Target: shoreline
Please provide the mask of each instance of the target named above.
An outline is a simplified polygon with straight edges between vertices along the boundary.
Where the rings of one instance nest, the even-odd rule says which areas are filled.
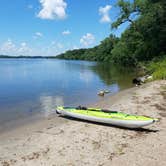
[[[11,131],[2,133],[0,136],[0,165],[4,166],[8,164],[8,166],[23,165],[55,165],[59,166],[64,165],[69,165],[73,166],[82,164],[83,165],[114,165],[148,165],[163,165],[166,161],[165,157],[166,155],[166,145],[165,141],[166,137],[166,103],[165,105],[166,97],[166,80],[162,80],[160,81],[156,81],[144,84],[139,87],[135,87],[120,91],[120,92],[114,95],[104,97],[102,101],[88,105],[86,106],[100,107],[134,114],[150,116],[161,119],[160,121],[140,130],[129,130],[111,126],[101,125],[93,123],[86,123],[81,121],[71,120],[55,116],[49,117],[46,119],[40,120],[27,125],[21,126]]]
[[[5,134],[8,133],[12,132],[21,128],[31,127],[30,128],[35,124],[39,126],[38,124],[40,124],[47,123],[49,119],[53,119],[58,122],[55,123],[59,123],[59,119],[55,111],[46,117],[42,115],[44,114],[38,113],[36,113],[32,116],[27,116],[23,117],[20,119],[11,120],[10,122],[5,122],[5,124],[1,125],[0,128],[0,137]],[[111,104],[115,103],[115,98],[116,100],[117,96],[121,95],[121,96],[129,91],[132,91],[133,88],[137,88],[135,87],[129,87],[131,88],[122,89],[117,92],[112,94],[110,93],[106,95],[103,97],[99,97],[99,99],[97,101],[90,103],[82,105],[88,107],[99,107],[101,108],[101,105],[96,103],[102,103],[102,101],[105,101],[110,99],[111,97]],[[62,118],[60,123],[64,123],[66,121],[63,121]],[[102,107],[103,109],[104,107],[104,106]]]

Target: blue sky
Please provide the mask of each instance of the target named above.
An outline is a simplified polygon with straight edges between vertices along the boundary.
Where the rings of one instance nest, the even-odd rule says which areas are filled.
[[[34,56],[38,55],[45,56],[54,56],[67,50],[72,49],[83,48],[87,48],[92,47],[98,44],[106,37],[111,33],[113,33],[118,36],[123,32],[127,25],[120,26],[117,30],[111,31],[110,27],[111,23],[116,19],[119,13],[119,9],[115,5],[118,0],[13,0],[15,1],[7,0],[1,0],[0,11],[1,28],[0,29],[0,54],[15,55],[27,55]]]

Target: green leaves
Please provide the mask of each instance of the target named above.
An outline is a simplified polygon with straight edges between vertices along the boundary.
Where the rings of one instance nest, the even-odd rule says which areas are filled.
[[[68,51],[64,54],[59,55],[58,58],[73,59],[77,59],[99,61],[110,61],[116,63],[124,65],[129,65],[134,66],[141,62],[151,61],[153,59],[162,55],[166,55],[166,0],[133,0],[133,2],[126,0],[118,0],[117,6],[119,7],[120,11],[119,17],[117,19],[113,24],[112,22],[112,28],[116,28],[125,22],[129,22],[131,23],[128,29],[125,30],[120,39],[112,35],[103,40],[99,45],[93,48]]]
[[[58,56],[57,57],[57,58],[68,59],[77,59],[84,60],[101,61],[110,61],[111,57],[111,51],[116,43],[117,43],[119,39],[113,35],[110,35],[110,36],[103,40],[100,45],[96,46],[97,47],[87,49],[83,49],[68,51],[65,53]]]
[[[149,61],[153,59],[154,57],[158,57],[161,54],[166,54],[166,45],[163,43],[166,43],[166,1],[162,0],[134,0],[132,4],[128,1],[121,0],[117,2],[121,12],[119,16],[115,22],[112,25],[113,28],[117,28],[118,26],[127,21],[131,23],[130,27],[123,33],[121,38],[119,42],[115,46],[112,51],[112,60],[116,62],[124,64],[128,64],[132,63],[134,64],[138,62]],[[131,20],[132,16],[135,12],[140,15],[138,16],[136,20],[134,19]]]
[[[133,3],[129,2],[131,1],[119,0],[117,4],[117,5],[120,9],[120,13],[119,16],[115,22],[111,24],[112,29],[115,28],[116,28],[120,25],[126,22],[131,22],[129,23],[134,24],[134,21],[135,17],[139,15],[141,11],[141,7],[143,4],[143,2],[139,0],[134,0],[134,2]],[[131,16],[135,16],[134,18]],[[134,15],[131,14],[135,13],[134,14]]]
[[[154,79],[166,79],[166,55],[165,58],[161,59],[156,62],[155,61],[151,62],[148,66],[148,70],[151,74],[152,72],[153,78]]]

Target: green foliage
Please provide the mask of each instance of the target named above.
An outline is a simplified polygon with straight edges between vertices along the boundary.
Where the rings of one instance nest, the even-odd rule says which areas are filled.
[[[80,49],[67,51],[66,53],[61,54],[57,56],[57,58],[64,59],[73,59],[77,60],[78,59],[83,60],[100,61],[110,61],[111,57],[111,51],[116,43],[117,43],[119,39],[113,35],[111,35],[105,39],[102,41],[101,41],[100,45],[97,46],[93,48],[85,49]]]
[[[85,53],[87,49],[78,49],[80,50],[76,49],[74,50],[70,50],[65,53],[58,55],[57,58],[62,59],[72,59],[70,60],[74,59],[76,60],[80,59],[84,60],[85,57],[83,56]]]
[[[58,58],[70,59],[74,59],[89,60],[98,61],[111,62],[120,64],[124,66],[135,66],[143,62],[148,62],[156,58],[162,57],[162,56],[166,55],[166,0],[133,0],[132,2],[129,0],[118,0],[117,6],[119,7],[120,13],[116,21],[112,24],[112,28],[116,28],[120,25],[126,22],[130,23],[129,27],[125,30],[120,39],[112,35],[111,35],[100,43],[101,44],[93,48],[68,51],[65,53],[58,56]]]
[[[131,4],[129,0],[128,1],[122,0],[118,0],[117,5],[120,9],[120,15],[114,23],[112,23],[112,28],[116,28],[120,25],[128,21],[129,22],[133,24],[134,24],[134,19],[138,14],[139,16],[140,10],[141,12],[142,2],[140,0],[136,0],[132,3]],[[135,17],[133,19],[131,16],[133,12]],[[145,1],[144,2],[145,4]]]
[[[152,72],[153,79],[166,79],[166,55],[165,58],[158,61],[152,61],[148,66],[148,70],[151,74]]]
[[[121,41],[117,43],[117,44],[111,52],[112,54],[112,59],[113,63],[114,63],[118,64],[119,63],[123,65],[123,66],[130,65],[134,66],[136,62],[133,58],[133,57],[128,55],[130,55],[130,50],[127,49],[126,46],[125,42]]]
[[[120,1],[121,14],[115,23],[113,23],[113,27],[116,23],[117,26],[121,24],[126,21],[132,22],[129,28],[123,33],[119,42],[115,46],[112,51],[112,57],[113,61],[122,63],[127,65],[132,63],[134,65],[138,63],[138,62],[149,61],[156,57],[158,57],[166,53],[166,44],[165,46],[166,38],[166,1],[162,0],[148,0],[142,1],[136,0],[132,3],[127,2],[123,0]],[[134,21],[129,21],[130,17],[136,10],[139,14],[139,17]],[[131,12],[130,14],[127,12]],[[134,7],[131,6],[133,5]]]

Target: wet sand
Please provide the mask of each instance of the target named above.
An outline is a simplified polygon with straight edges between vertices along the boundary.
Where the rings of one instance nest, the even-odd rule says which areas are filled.
[[[92,166],[94,165],[99,166],[116,166],[120,165],[129,166],[150,166],[163,166],[166,162],[166,93],[166,80],[156,81],[142,85],[142,86],[124,90],[113,96],[104,97],[102,101],[89,105],[92,106],[106,108],[134,114],[150,116],[161,119],[160,121],[144,128],[139,130],[132,130],[120,128],[112,126],[86,122],[75,120],[59,117],[56,115],[33,123],[20,126],[16,129],[6,132],[0,133],[0,165],[5,166],[41,166],[85,166],[83,165]]]

